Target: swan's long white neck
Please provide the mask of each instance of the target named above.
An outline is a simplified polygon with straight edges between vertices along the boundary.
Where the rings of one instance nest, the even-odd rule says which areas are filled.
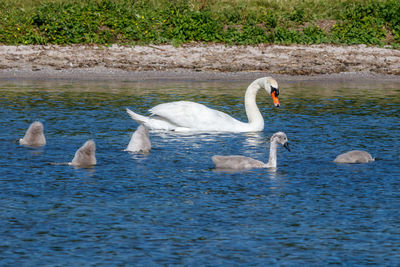
[[[270,149],[269,158],[267,165],[267,167],[277,168],[277,143],[276,141],[272,141],[270,145]]]
[[[256,101],[256,96],[258,91],[263,87],[264,87],[264,79],[266,78],[261,78],[252,82],[247,89],[245,95],[245,104],[246,116],[247,114],[249,124],[251,124],[253,128],[261,131],[264,127],[264,120],[257,106]]]

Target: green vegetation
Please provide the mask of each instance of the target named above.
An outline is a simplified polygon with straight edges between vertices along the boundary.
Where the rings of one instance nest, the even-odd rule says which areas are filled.
[[[0,4],[0,44],[60,44],[64,45],[75,44],[155,44],[170,43],[176,45],[192,42],[216,42],[230,44],[247,44],[252,45],[262,43],[291,44],[318,44],[322,43],[384,45],[400,46],[400,0],[232,0],[158,0],[44,0],[2,0]]]

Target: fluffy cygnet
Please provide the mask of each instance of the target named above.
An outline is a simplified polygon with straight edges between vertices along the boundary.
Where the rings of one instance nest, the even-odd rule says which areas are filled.
[[[281,144],[290,151],[288,140],[286,134],[283,132],[277,132],[271,137],[270,142],[270,151],[268,164],[261,161],[253,159],[248,157],[235,155],[231,156],[222,156],[216,155],[211,158],[217,168],[222,169],[232,169],[236,170],[240,169],[263,168],[277,168],[277,153],[276,155],[277,148],[277,144]]]
[[[35,146],[36,147],[43,146],[47,143],[46,142],[43,129],[44,129],[42,122],[36,121],[30,125],[23,138],[19,139],[19,145]]]
[[[85,142],[83,146],[82,146],[77,150],[73,159],[69,164],[70,165],[82,167],[88,167],[96,165],[96,161],[95,152],[96,148],[95,143],[93,140],[89,140]]]
[[[335,158],[334,162],[339,163],[368,163],[374,161],[374,160],[370,154],[368,152],[359,150],[354,150],[339,155]]]
[[[147,127],[143,125],[140,125],[137,130],[133,133],[130,141],[125,151],[136,152],[141,152],[146,153],[150,152],[151,148],[151,144]]]

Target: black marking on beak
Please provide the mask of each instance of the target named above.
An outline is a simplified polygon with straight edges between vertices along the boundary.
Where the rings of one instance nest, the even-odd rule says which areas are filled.
[[[274,93],[275,91],[275,95],[276,97],[279,96],[279,89],[275,87],[271,86],[271,95],[273,91]]]
[[[289,146],[289,142],[286,142],[283,146],[290,152],[291,151]]]

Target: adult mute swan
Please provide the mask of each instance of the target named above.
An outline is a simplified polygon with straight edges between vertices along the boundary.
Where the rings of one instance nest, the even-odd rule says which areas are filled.
[[[96,165],[96,161],[95,152],[96,148],[95,143],[93,140],[89,140],[85,142],[83,146],[82,146],[77,150],[73,159],[72,162],[69,162],[68,165],[76,166],[81,167],[90,167]]]
[[[137,129],[132,135],[131,139],[125,151],[134,152],[138,152],[149,153],[151,149],[151,142],[149,138],[149,135],[147,127],[141,124]]]
[[[273,134],[270,140],[270,151],[268,164],[263,162],[255,159],[243,156],[236,155],[228,156],[222,156],[216,155],[211,158],[214,163],[216,168],[221,169],[236,170],[256,168],[277,168],[277,144],[280,144],[290,151],[288,140],[286,134],[283,132],[278,132]]]
[[[42,123],[38,121],[35,121],[30,125],[25,134],[23,138],[19,139],[19,144],[22,145],[33,146],[37,147],[46,145],[46,140],[44,134],[44,128]]]
[[[245,95],[245,108],[248,119],[248,122],[242,122],[235,119],[225,113],[209,108],[202,104],[188,101],[181,101],[159,104],[148,111],[152,114],[149,117],[143,116],[136,113],[127,108],[127,111],[131,118],[151,129],[181,131],[190,131],[211,132],[215,131],[230,132],[241,132],[262,131],[264,127],[264,120],[256,104],[256,95],[260,88],[265,89],[267,93],[271,95],[275,106],[279,107],[279,102],[278,97],[279,93],[278,84],[275,79],[268,77],[264,77],[256,80],[251,83],[247,89]]]
[[[368,163],[374,161],[374,160],[370,154],[368,152],[360,150],[353,150],[339,155],[335,158],[334,162],[337,163]]]

